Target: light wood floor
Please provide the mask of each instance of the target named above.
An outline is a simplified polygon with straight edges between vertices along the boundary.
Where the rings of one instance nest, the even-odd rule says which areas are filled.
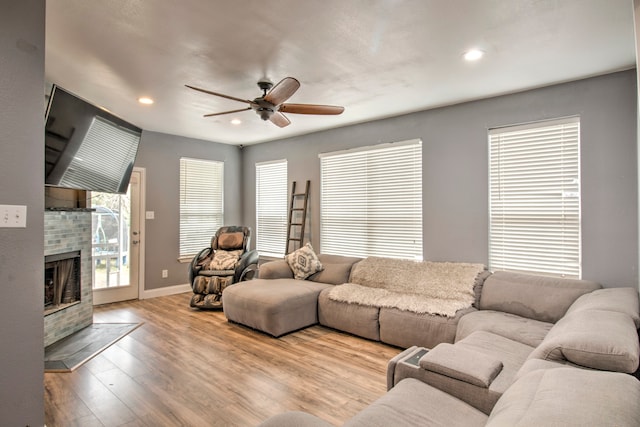
[[[47,427],[94,426],[254,426],[271,415],[290,410],[302,410],[316,415],[338,426],[386,392],[386,363],[401,350],[319,326],[314,326],[277,339],[236,324],[227,322],[222,312],[196,311],[188,307],[190,294],[177,295],[95,307],[94,322],[144,322],[143,325],[73,372],[45,374],[45,417]]]

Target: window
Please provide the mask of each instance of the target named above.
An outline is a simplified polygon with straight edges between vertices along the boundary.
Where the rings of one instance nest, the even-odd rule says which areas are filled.
[[[364,257],[369,256],[380,256],[422,260],[422,147],[420,139],[338,152],[321,154],[321,253]]]
[[[180,249],[179,254],[180,258],[190,258],[204,248],[210,246],[211,238],[224,223],[223,212],[223,186],[224,166],[223,162],[184,158],[180,158]]]
[[[579,163],[580,118],[571,118],[562,120],[489,130],[490,156],[490,214],[489,269],[539,273],[570,278],[581,278],[580,186]]]
[[[279,161],[256,163],[256,248],[262,256],[283,257],[285,253],[288,214],[287,205],[287,160],[277,160]]]

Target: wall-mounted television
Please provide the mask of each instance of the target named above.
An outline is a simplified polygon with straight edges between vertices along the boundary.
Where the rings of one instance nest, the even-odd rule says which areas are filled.
[[[53,85],[46,111],[45,120],[45,185],[49,186],[112,193],[126,193],[137,153],[142,130],[135,126],[63,89],[57,85]]]

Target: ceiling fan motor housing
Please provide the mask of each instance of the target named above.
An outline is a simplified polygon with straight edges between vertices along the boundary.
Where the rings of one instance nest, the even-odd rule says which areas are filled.
[[[253,108],[261,118],[263,120],[269,120],[275,110],[275,106],[267,101],[264,100],[262,96],[259,98],[255,98],[253,102],[254,104]]]
[[[273,82],[267,78],[263,78],[256,83],[263,92],[263,96],[266,96],[267,92],[273,87]]]

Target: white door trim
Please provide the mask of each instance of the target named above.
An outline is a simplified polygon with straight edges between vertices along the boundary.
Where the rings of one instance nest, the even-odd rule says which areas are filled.
[[[139,167],[135,167],[132,169],[140,174],[140,180],[139,191],[140,189],[139,200],[140,204],[139,209],[139,255],[138,278],[138,299],[143,299],[145,274],[145,262],[146,222],[146,168]]]

